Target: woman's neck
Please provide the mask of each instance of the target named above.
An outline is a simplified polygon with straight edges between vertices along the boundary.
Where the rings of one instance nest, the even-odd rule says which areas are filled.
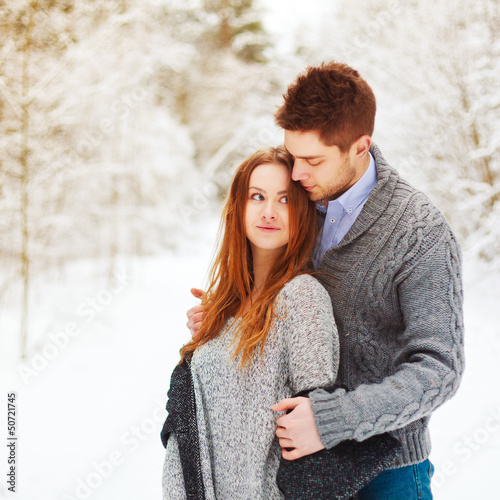
[[[259,295],[262,290],[263,289],[270,271],[272,267],[272,263],[266,262],[255,262],[255,260],[253,264],[254,284],[252,290],[252,297],[255,298]]]
[[[266,283],[269,274],[282,252],[283,251],[275,250],[269,251],[252,247],[254,285],[252,291],[252,299],[257,298],[260,294]]]
[[[271,251],[258,248],[252,247],[252,266],[253,270],[254,284],[250,295],[242,306],[241,313],[239,314],[244,315],[249,310],[252,304],[256,300],[263,290],[269,274],[278,259],[282,253],[282,250],[278,249],[271,250]]]

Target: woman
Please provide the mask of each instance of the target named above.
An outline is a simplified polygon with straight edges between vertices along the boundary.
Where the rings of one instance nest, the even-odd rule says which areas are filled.
[[[203,497],[207,499],[283,499],[276,483],[281,451],[275,433],[275,414],[270,407],[275,403],[298,392],[334,384],[338,363],[338,339],[329,296],[317,280],[308,274],[311,269],[310,257],[316,238],[316,218],[314,206],[301,186],[290,180],[294,160],[283,147],[261,149],[252,155],[237,169],[223,213],[221,245],[210,274],[210,283],[204,302],[204,318],[196,337],[181,349],[181,361],[188,364],[193,388],[198,442],[186,449],[199,448],[198,467],[186,467],[184,451],[179,452],[179,439],[185,443],[185,433],[175,433],[174,426],[169,427],[163,482],[163,497],[170,500],[187,498],[186,489],[190,476],[197,474],[203,485]],[[176,413],[183,419],[187,412],[183,410]]]

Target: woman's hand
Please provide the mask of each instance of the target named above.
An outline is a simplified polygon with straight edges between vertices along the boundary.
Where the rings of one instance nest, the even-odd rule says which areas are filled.
[[[195,337],[200,327],[203,315],[204,307],[202,304],[193,307],[188,310],[186,314],[187,314],[188,320],[186,325],[190,331],[193,338]],[[193,296],[199,299],[203,299],[205,292],[202,290],[193,287],[190,291]]]

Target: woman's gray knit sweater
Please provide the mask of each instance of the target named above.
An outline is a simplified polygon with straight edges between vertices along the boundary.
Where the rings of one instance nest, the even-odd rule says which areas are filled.
[[[375,159],[378,181],[354,224],[340,243],[325,253],[320,268],[327,273],[317,275],[330,295],[339,332],[340,362],[337,382],[346,386],[349,391],[339,390],[332,394],[320,389],[310,393],[316,423],[323,444],[329,449],[345,439],[363,440],[373,435],[389,431],[402,442],[403,450],[398,462],[399,467],[424,461],[430,452],[428,424],[431,413],[457,391],[464,366],[461,269],[459,246],[445,219],[427,197],[407,184],[385,160],[376,146],[372,146],[371,152]]]
[[[240,356],[230,361],[234,348],[233,340],[234,326],[227,328],[233,320],[228,322],[219,336],[196,350],[191,361],[191,368],[196,399],[203,481],[206,500],[279,499],[283,497],[275,484],[281,450],[275,434],[277,414],[270,409],[273,404],[300,391],[334,384],[338,365],[338,338],[329,295],[316,279],[308,275],[301,275],[286,284],[276,299],[276,312],[278,317],[268,335],[261,361],[260,348],[256,350],[251,368],[241,371],[239,367]],[[176,437],[171,435],[167,444],[163,481],[163,500],[186,499]]]

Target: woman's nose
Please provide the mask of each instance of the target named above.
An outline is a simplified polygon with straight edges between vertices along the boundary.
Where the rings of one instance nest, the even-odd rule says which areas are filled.
[[[266,220],[272,220],[276,219],[276,211],[272,205],[273,204],[267,204],[264,209],[262,214],[261,217]]]

